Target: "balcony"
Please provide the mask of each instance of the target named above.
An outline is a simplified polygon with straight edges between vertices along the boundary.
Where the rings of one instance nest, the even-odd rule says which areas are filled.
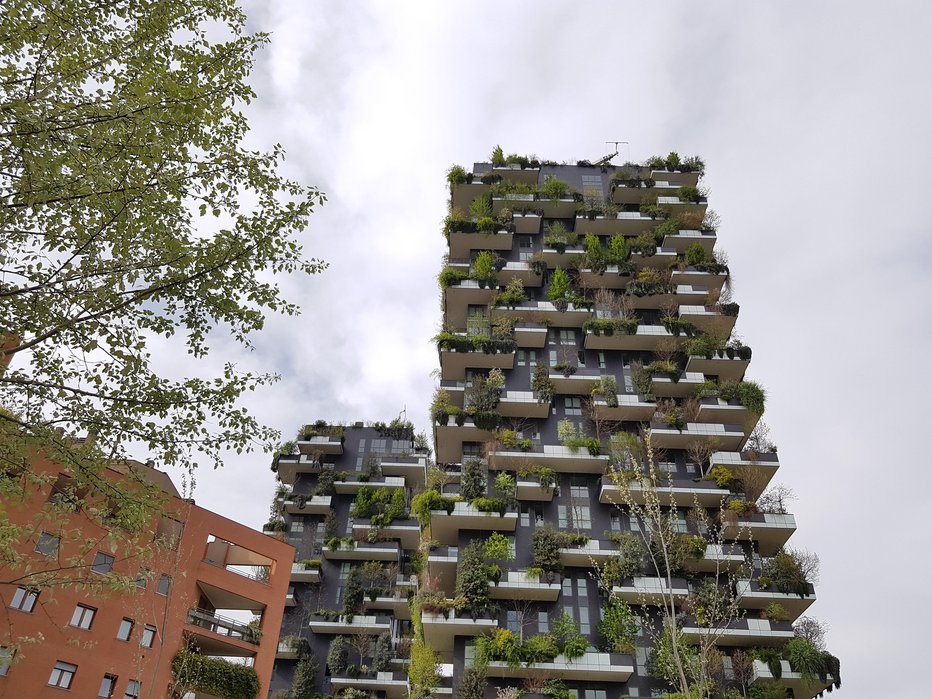
[[[685,562],[685,567],[692,572],[719,573],[730,572],[734,573],[747,565],[748,559],[740,546],[732,544],[716,544],[710,543],[707,547],[704,556],[698,560],[689,556]]]
[[[377,636],[382,633],[391,632],[391,617],[387,615],[364,615],[356,614],[350,619],[343,615],[333,620],[315,615],[309,620],[309,627],[313,633],[322,634],[357,635],[362,634]]]
[[[678,285],[669,293],[648,294],[641,296],[630,294],[626,296],[632,307],[639,310],[648,309],[660,309],[672,303],[679,305],[705,303],[708,297],[709,292],[707,288],[699,286],[695,287],[690,285]]]
[[[671,578],[669,582],[664,578],[642,576],[644,577],[635,577],[623,583],[612,587],[612,596],[634,605],[668,605],[671,598],[675,604],[682,604],[690,594],[689,584],[685,579],[677,578]]]
[[[541,250],[540,257],[551,269],[558,267],[565,269],[571,267],[575,267],[579,259],[583,256],[584,252],[582,248],[578,246],[564,248],[563,253],[554,248],[550,248],[546,247]]]
[[[688,267],[683,270],[673,270],[671,276],[671,283],[695,286],[699,286],[716,291],[720,291],[728,275],[724,272],[719,272],[715,273],[698,270],[692,267]]]
[[[716,231],[712,230],[681,230],[675,235],[668,235],[664,237],[662,244],[663,248],[672,248],[681,254],[685,254],[688,248],[698,243],[710,258],[717,239]]]
[[[294,495],[290,499],[283,501],[282,506],[285,512],[292,515],[325,515],[331,511],[331,496],[315,495],[310,497],[300,494]]]
[[[478,428],[472,419],[464,419],[461,425],[451,420],[446,426],[436,422],[434,429],[435,441],[438,448],[437,461],[443,463],[459,462],[462,458],[464,442],[486,442],[492,440],[492,431]]]
[[[590,233],[597,235],[615,235],[622,234],[628,236],[635,236],[648,231],[655,227],[660,221],[636,211],[632,212],[622,212],[612,215],[596,215],[591,218],[585,215],[576,214],[575,230],[583,234]]]
[[[746,469],[761,469],[769,473],[770,480],[779,468],[779,461],[777,453],[758,453],[747,451],[742,452],[730,451],[716,451],[710,457],[710,467],[719,466],[724,466],[736,472]],[[769,484],[769,480],[763,486]]]
[[[590,330],[586,330],[585,343],[585,350],[632,350],[653,351],[657,349],[661,341],[677,337],[661,325],[638,325],[635,333],[629,334],[622,332],[616,332],[611,335],[596,334]],[[684,340],[684,336],[679,336]]]
[[[656,403],[652,401],[642,401],[637,394],[616,394],[615,405],[609,405],[605,398],[596,397],[594,403],[594,417],[599,420],[647,422],[651,420],[656,410]]]
[[[409,550],[417,549],[420,542],[420,526],[416,520],[407,520],[397,520],[384,527],[373,528],[369,522],[354,523],[352,527],[352,535],[355,540],[360,541],[365,540],[372,533],[380,539],[399,540],[402,549]]]
[[[458,616],[455,611],[450,611],[447,616],[442,613],[423,611],[421,617],[425,643],[445,657],[449,657],[453,650],[455,636],[476,636],[494,630],[499,627],[498,619],[488,618],[478,618],[474,619],[468,616]]]
[[[530,318],[534,318],[561,328],[582,327],[583,323],[592,316],[592,312],[589,308],[576,306],[569,304],[566,311],[558,311],[550,301],[527,301],[513,308],[507,307],[497,307],[492,311],[496,314],[512,318],[516,321],[526,321]]]
[[[373,599],[367,596],[364,600],[364,606],[366,611],[375,610],[387,610],[391,612],[393,618],[403,620],[410,620],[411,618],[407,594],[400,588],[393,591],[392,595],[379,595]]]
[[[299,654],[300,644],[286,640],[280,640],[278,644],[275,659],[278,660],[298,660]]]
[[[525,288],[540,287],[542,284],[542,276],[533,271],[528,261],[508,261],[505,266],[498,274],[499,284],[504,286],[513,278],[517,278],[521,280]]]
[[[546,345],[547,333],[547,325],[531,323],[517,323],[514,328],[514,336],[518,347],[525,348],[542,348]]]
[[[538,235],[541,231],[542,217],[536,213],[513,211],[513,217],[512,222],[515,227],[515,233],[523,235]]]
[[[479,282],[471,279],[464,279],[458,283],[450,285],[446,290],[444,294],[445,314],[444,318],[449,327],[456,328],[465,328],[467,323],[467,313],[469,305],[477,305],[486,306],[490,303],[497,290],[494,286],[490,287],[485,285],[480,286]]]
[[[373,489],[386,488],[404,488],[406,484],[405,478],[397,476],[384,476],[372,478],[366,481],[355,480],[337,481],[334,484],[335,490],[337,494],[345,495],[346,494],[355,495],[361,487],[366,486]]]
[[[659,196],[675,196],[680,185],[671,183],[667,181],[659,181],[649,188],[643,186],[637,187],[629,187],[620,182],[612,187],[612,202],[616,204],[622,204],[639,205],[645,193],[655,193]]]
[[[730,357],[722,351],[709,357],[691,355],[687,360],[686,371],[712,376],[717,376],[722,380],[730,380],[739,381],[743,379],[750,360],[742,359],[736,356]]]
[[[427,457],[415,455],[410,456],[396,455],[385,455],[380,462],[380,467],[384,476],[391,476],[404,478],[407,485],[415,489],[422,488],[426,480]]]
[[[788,661],[781,660],[781,671],[778,683],[792,690],[792,696],[796,699],[812,699],[820,695],[833,684],[834,678],[828,676],[824,682],[817,677],[810,679],[803,679],[801,674],[793,671]],[[770,668],[764,661],[754,660],[754,677],[751,682],[752,685],[758,682],[767,682],[775,680]]]
[[[772,587],[765,590],[760,588],[757,580],[741,579],[736,581],[736,591],[740,607],[746,609],[766,609],[771,603],[778,603],[784,607],[791,616],[790,621],[793,622],[804,614],[816,599],[814,586],[808,584],[808,593],[802,596],[795,593],[784,593]]]
[[[656,396],[664,398],[668,397],[687,398],[693,396],[697,388],[702,385],[705,379],[703,374],[685,372],[675,378],[667,374],[656,373],[652,374],[652,391]]]
[[[699,173],[695,172],[674,171],[664,170],[652,170],[649,176],[654,179],[658,185],[665,183],[678,188],[685,185],[692,186],[697,186],[699,179]]]
[[[454,231],[449,234],[448,238],[450,258],[455,259],[469,258],[471,250],[511,251],[513,244],[513,233],[508,230],[501,230],[491,233]]]
[[[507,391],[501,395],[497,410],[502,417],[533,418],[547,418],[550,412],[550,402],[540,402],[533,392],[517,391]]]
[[[536,194],[507,194],[502,197],[492,197],[492,209],[496,212],[503,208],[507,208],[516,211],[534,211],[541,214],[546,218],[569,218],[574,216],[578,202],[571,196],[555,199],[545,198]]]
[[[184,623],[192,628],[188,630],[196,639],[201,651],[206,654],[236,657],[250,657],[256,654],[260,641],[259,636],[253,628],[237,620],[219,615],[206,609],[190,608]]]
[[[529,451],[507,450],[494,451],[489,453],[489,468],[493,470],[516,470],[534,464],[549,468],[557,472],[570,473],[588,473],[603,474],[609,462],[608,455],[591,456],[586,449],[573,449],[558,445],[543,445]]]
[[[704,217],[708,206],[707,201],[705,197],[701,197],[699,202],[691,201],[683,201],[676,195],[671,196],[658,196],[657,201],[658,205],[667,207],[672,211],[672,215],[675,216],[690,213],[698,214]]]
[[[318,455],[322,454],[331,455],[343,455],[343,443],[340,437],[329,435],[315,435],[301,440],[297,441],[297,447],[301,455]]]
[[[296,479],[299,474],[312,473],[320,473],[321,469],[321,463],[317,456],[311,456],[303,454],[296,455],[283,455],[278,457],[276,461],[276,467],[279,479],[286,484],[292,484]]]
[[[369,693],[376,692],[385,693],[378,695],[390,699],[405,699],[408,695],[407,673],[386,671],[352,677],[347,675],[333,675],[330,682],[332,690],[336,693],[346,689],[354,688]]]
[[[590,540],[584,546],[560,548],[560,558],[563,565],[569,567],[593,567],[618,557],[619,551],[618,546],[608,541]]]
[[[363,542],[355,542],[352,546],[342,540],[334,550],[327,546],[322,553],[327,560],[364,561],[368,560],[397,562],[400,558],[400,548],[398,542],[377,542],[373,543]]]
[[[709,307],[701,305],[684,305],[679,307],[679,318],[688,321],[701,332],[714,334],[723,337],[730,336],[736,323],[737,315],[725,315],[714,307]]]
[[[759,514],[747,515],[734,519],[724,519],[721,532],[723,538],[733,540],[752,540],[758,542],[760,554],[764,556],[773,556],[781,549],[796,530],[795,517],[791,514],[779,514],[761,513]]]
[[[576,369],[571,373],[551,372],[548,377],[553,384],[555,393],[559,395],[589,395],[593,387],[600,382],[602,373],[600,369]]]
[[[724,628],[698,626],[693,618],[687,618],[683,624],[682,632],[690,643],[699,643],[703,637],[714,636],[718,645],[725,646],[781,646],[787,641],[795,637],[792,624],[785,622],[775,622],[765,619],[755,619],[749,618],[733,621]]]
[[[519,501],[544,502],[551,502],[554,496],[555,487],[545,487],[541,486],[538,479],[523,479],[519,477],[517,481],[517,497]]]
[[[631,655],[595,652],[587,652],[583,655],[571,660],[561,655],[550,662],[512,665],[502,661],[489,661],[487,667],[487,677],[518,679],[530,677],[550,676],[572,681],[587,681],[597,683],[626,683],[635,672],[634,660]],[[467,645],[466,663],[472,664],[474,657],[474,646]]]
[[[738,449],[744,442],[746,438],[743,428],[738,425],[730,425],[699,423],[687,423],[682,430],[656,422],[651,425],[651,438],[654,448],[671,449],[685,449],[698,440],[706,440],[723,449],[732,450]]]
[[[477,350],[464,351],[444,350],[439,350],[441,369],[441,378],[447,380],[460,380],[465,379],[467,369],[510,369],[514,368],[515,350],[495,352],[485,352]]]
[[[604,272],[597,272],[590,268],[584,268],[580,270],[580,283],[584,288],[593,289],[603,288],[610,289],[624,289],[633,278],[633,275],[627,271],[620,273],[618,265],[608,265]]]
[[[701,399],[697,421],[701,422],[738,424],[742,425],[745,432],[749,434],[753,429],[760,417],[751,413],[737,400],[729,402],[716,397]]]
[[[561,585],[559,581],[553,582],[544,582],[540,580],[540,576],[535,574],[530,576],[523,570],[507,571],[497,585],[489,581],[489,591],[491,599],[506,600],[531,600],[545,602],[555,602],[559,597],[561,590]]]
[[[730,491],[718,488],[714,481],[679,479],[647,487],[638,479],[631,480],[626,483],[624,478],[620,474],[602,476],[600,495],[600,504],[623,505],[634,504],[644,506],[652,495],[661,506],[692,507],[697,504],[707,508],[719,508],[725,498],[731,495]]]
[[[297,604],[296,600],[294,587],[290,586],[286,594],[285,603],[285,607],[295,607]]]
[[[321,582],[321,569],[319,565],[315,565],[307,566],[299,562],[292,564],[290,581],[300,583],[311,583],[316,584]]]
[[[431,534],[439,543],[447,545],[455,545],[458,541],[460,530],[481,531],[514,532],[517,526],[518,516],[517,512],[507,512],[503,515],[497,512],[486,512],[478,510],[473,504],[460,501],[454,503],[454,510],[449,515],[445,510],[431,511]]]

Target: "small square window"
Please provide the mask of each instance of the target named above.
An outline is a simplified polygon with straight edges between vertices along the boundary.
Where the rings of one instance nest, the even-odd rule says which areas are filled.
[[[77,669],[76,665],[58,660],[53,668],[48,683],[49,686],[59,687],[65,689],[70,688]]]
[[[9,648],[0,646],[0,676],[4,676],[8,675],[14,654],[13,650]]]
[[[92,567],[93,572],[101,574],[107,574],[112,570],[115,559],[113,556],[99,552],[98,552],[95,557]]]
[[[171,583],[171,577],[163,573],[160,577],[157,587],[156,592],[161,595],[168,595]]]
[[[155,626],[151,625],[145,625],[140,641],[140,647],[151,648],[155,638],[157,630]]]
[[[124,695],[124,699],[138,699],[140,691],[140,682],[136,680],[130,680],[127,685],[126,691]]]
[[[20,610],[28,613],[32,611],[38,598],[38,591],[23,587],[18,587],[15,592],[9,608]]]
[[[87,630],[91,627],[94,617],[96,613],[96,609],[84,605],[78,604],[73,613],[70,624],[73,627],[79,628]]]
[[[60,539],[58,536],[51,535],[44,532],[40,534],[35,550],[35,551],[45,556],[54,557],[58,554]]]
[[[146,589],[151,572],[149,569],[143,568],[139,572],[136,579],[136,586],[141,589]]]
[[[105,674],[102,680],[98,694],[98,698],[103,699],[110,699],[113,695],[118,677],[115,675]]]
[[[128,641],[131,635],[134,624],[134,620],[127,618],[123,618],[120,625],[116,638],[122,641]]]

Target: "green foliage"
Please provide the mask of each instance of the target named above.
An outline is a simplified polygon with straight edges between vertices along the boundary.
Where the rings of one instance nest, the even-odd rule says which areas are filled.
[[[177,687],[234,699],[256,699],[260,690],[260,683],[257,673],[253,668],[231,663],[222,659],[212,658],[184,649],[177,652],[172,661],[172,673],[174,682]]]
[[[239,399],[278,378],[271,374],[242,372],[231,363],[207,362],[210,337],[232,349],[250,346],[249,335],[262,329],[268,312],[295,315],[299,307],[283,298],[273,274],[314,274],[327,265],[305,257],[298,239],[323,196],[315,189],[284,178],[278,170],[284,154],[278,145],[265,152],[243,145],[250,125],[242,110],[254,96],[250,73],[256,53],[269,39],[268,34],[249,34],[243,10],[228,0],[167,4],[150,0],[106,2],[4,3],[0,55],[2,70],[2,205],[0,209],[0,258],[3,266],[0,305],[3,338],[17,337],[18,344],[0,349],[0,365],[13,357],[13,363],[0,373],[0,425],[16,432],[0,436],[0,461],[28,465],[37,451],[83,481],[84,514],[102,523],[139,530],[160,504],[154,493],[143,493],[143,477],[134,488],[112,488],[101,475],[106,461],[123,461],[142,448],[165,468],[194,469],[198,464],[219,467],[229,453],[274,448],[281,436],[252,417]],[[74,434],[92,430],[96,448],[74,449]],[[176,372],[182,346],[196,363]],[[147,347],[161,347],[157,364]],[[7,530],[5,540],[20,539],[20,533]]]
[[[484,551],[482,545],[477,541],[472,541],[460,550],[457,566],[456,585],[456,596],[466,599],[462,609],[474,617],[480,616],[488,611],[490,604],[488,582],[488,572],[484,560]]]
[[[496,512],[503,516],[508,508],[508,504],[504,499],[496,498],[481,497],[473,500],[471,503],[477,510],[484,512]]]
[[[317,660],[313,655],[309,654],[299,660],[296,666],[291,688],[291,699],[314,699],[317,693],[317,681],[320,668]]]
[[[609,536],[610,540],[618,545],[619,555],[615,562],[616,566],[612,570],[617,573],[619,580],[643,575],[649,561],[649,554],[646,546],[641,536],[630,532],[611,532]]]
[[[415,697],[431,696],[432,692],[440,683],[440,656],[419,637],[416,637],[412,645],[410,663],[408,670],[408,678],[410,685],[410,696]]]
[[[496,294],[493,298],[492,304],[498,307],[502,306],[515,307],[527,300],[527,295],[524,290],[524,283],[519,277],[513,277],[507,282],[505,290]]]
[[[549,174],[541,188],[542,195],[549,199],[556,201],[567,196],[569,189],[569,185],[565,182]]]
[[[364,485],[357,490],[351,514],[355,518],[371,518],[373,527],[383,527],[387,526],[396,519],[402,519],[407,517],[404,489],[400,488],[375,487]]]
[[[549,367],[544,363],[540,361],[534,369],[532,380],[532,390],[537,396],[539,402],[543,403],[547,403],[551,402],[555,391],[555,385],[549,375]]]
[[[341,635],[336,635],[330,643],[326,662],[329,669],[332,674],[341,674],[346,671],[349,646],[346,637]]]
[[[561,615],[552,624],[552,634],[562,654],[571,660],[580,657],[586,653],[589,643],[585,636],[581,634],[573,618],[564,610]]]
[[[702,197],[700,190],[694,186],[685,185],[678,188],[677,192],[677,196],[681,202],[689,202],[698,203]]]
[[[466,170],[461,166],[453,164],[447,172],[447,181],[452,190],[455,185],[467,183],[468,174]]]
[[[727,466],[721,465],[715,465],[703,476],[703,480],[713,480],[719,488],[729,490],[733,492],[737,492],[741,485],[733,472]]]
[[[511,630],[504,628],[496,628],[490,636],[483,636],[476,639],[476,652],[480,662],[501,661],[508,663],[511,667],[517,667],[522,660],[521,644],[518,638]]]
[[[464,500],[472,501],[485,495],[487,488],[487,476],[484,468],[480,460],[473,458],[469,458],[463,463],[460,492]]]
[[[497,281],[497,271],[495,268],[496,254],[487,250],[482,250],[478,254],[472,265],[472,278],[480,283],[493,284]]]
[[[571,290],[571,279],[566,271],[559,267],[554,270],[547,293],[548,299],[554,301],[561,299],[565,299]]]
[[[501,167],[505,165],[505,159],[504,154],[502,148],[497,144],[493,149],[489,157],[491,163],[493,167]]]
[[[765,610],[765,615],[768,619],[779,622],[784,621],[790,621],[790,614],[782,604],[775,602],[768,605]]]
[[[515,477],[509,473],[505,472],[500,472],[495,479],[495,489],[510,507],[517,505],[517,485]]]
[[[665,160],[665,164],[666,168],[670,171],[675,171],[679,169],[680,165],[680,158],[676,152],[671,151],[667,156]]]
[[[685,253],[685,260],[687,265],[694,266],[701,264],[707,261],[707,256],[703,246],[699,243],[694,243],[688,247]]]
[[[636,618],[628,605],[622,601],[610,601],[604,609],[604,617],[599,625],[599,632],[602,639],[604,649],[608,652],[629,653],[634,652],[638,626]]]
[[[532,538],[532,565],[545,571],[562,571],[562,564],[560,558],[560,543],[559,534],[549,527],[535,529]]]
[[[487,681],[486,676],[486,664],[478,662],[470,666],[465,667],[460,674],[456,687],[455,699],[484,699]]]
[[[360,612],[363,607],[364,591],[360,567],[353,566],[347,578],[343,594],[342,607],[343,614],[348,617]]]
[[[760,586],[760,579],[766,578],[768,583],[774,586],[779,591],[783,593],[795,593],[802,597],[809,593],[809,580],[795,553],[788,550],[781,550],[772,558],[765,561],[762,567],[762,574],[758,582]]]
[[[525,640],[522,645],[521,652],[522,660],[526,663],[533,663],[552,662],[555,657],[560,654],[560,649],[554,637],[550,634],[537,634]]]
[[[680,674],[673,650],[673,621],[666,621],[664,629],[648,656],[647,667],[648,674],[655,678],[664,680],[673,685],[679,685]],[[677,654],[680,659],[680,664],[688,680],[692,680],[697,675],[698,653],[696,649],[690,645],[678,627],[675,631]]]
[[[419,493],[412,498],[411,508],[412,512],[417,518],[422,527],[426,527],[430,525],[431,517],[431,511],[436,511],[445,510],[449,515],[453,511],[455,504],[455,500],[443,496],[438,492],[434,490],[430,490]]]
[[[441,289],[445,290],[451,286],[455,285],[464,280],[469,278],[469,272],[461,268],[448,266],[441,271],[438,278]]]
[[[484,557],[492,559],[497,559],[512,560],[514,557],[509,539],[504,535],[498,532],[492,532],[486,540],[484,544]]]
[[[625,262],[629,259],[631,250],[625,237],[620,235],[616,235],[611,237],[609,241],[609,248],[606,261],[610,264],[620,264]]]
[[[804,681],[814,681],[817,676],[825,674],[823,669],[824,653],[808,640],[801,638],[794,638],[787,643],[784,653],[793,671],[798,672]]]
[[[617,407],[618,403],[617,394],[618,389],[616,379],[614,375],[601,375],[598,383],[593,388],[591,392],[593,396],[601,396],[606,402],[609,407]]]
[[[481,231],[484,227],[481,219],[489,219],[494,225],[492,206],[491,195],[487,194],[476,197],[470,204],[469,212],[472,217],[478,220],[478,226]]]
[[[395,656],[390,633],[386,632],[379,635],[376,642],[373,654],[373,669],[377,672],[390,671],[392,667],[391,661]]]
[[[748,688],[748,699],[786,699],[788,695],[786,686],[778,682],[764,681],[766,682],[756,682]]]

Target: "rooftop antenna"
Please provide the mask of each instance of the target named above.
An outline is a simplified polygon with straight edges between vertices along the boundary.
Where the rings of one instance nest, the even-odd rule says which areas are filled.
[[[621,144],[630,145],[625,141],[606,141],[606,144],[613,144],[615,148],[614,152],[602,158],[594,163],[595,166],[605,166],[610,164],[611,159],[619,154],[618,146]]]

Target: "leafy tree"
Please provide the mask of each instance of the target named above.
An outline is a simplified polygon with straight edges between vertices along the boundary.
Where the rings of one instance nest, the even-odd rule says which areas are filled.
[[[103,481],[103,465],[141,447],[163,463],[193,470],[196,461],[220,466],[224,451],[271,447],[278,435],[236,404],[243,393],[276,380],[275,375],[242,373],[229,363],[214,377],[197,377],[207,366],[192,367],[189,378],[177,379],[157,372],[146,344],[154,339],[182,340],[192,360],[205,360],[213,334],[249,348],[249,334],[262,329],[266,312],[298,313],[298,307],[284,299],[268,273],[317,273],[325,264],[305,257],[297,239],[323,195],[278,173],[283,154],[279,145],[264,153],[243,147],[249,124],[240,109],[255,96],[248,80],[256,51],[268,41],[268,35],[247,33],[245,16],[232,0],[193,0],[189,2],[67,0],[52,7],[29,0],[5,3],[0,48],[0,367],[0,403],[7,409],[0,414],[0,468],[29,470],[36,450],[79,475],[87,493],[106,493],[116,504],[107,510],[86,508],[103,518],[134,501]],[[87,432],[94,436],[95,449],[73,449],[75,435]]]
[[[482,497],[486,494],[487,479],[481,463],[478,459],[468,459],[463,466],[461,481],[461,495],[466,501],[471,501],[477,498]]]
[[[602,638],[604,647],[610,652],[632,653],[634,650],[638,627],[635,615],[624,601],[612,601],[605,607],[604,616],[599,625],[599,632]]]
[[[345,636],[339,635],[334,637],[329,646],[327,658],[327,665],[332,674],[341,674],[346,670],[348,657],[348,645]]]
[[[317,679],[319,672],[319,663],[313,655],[307,655],[297,663],[291,689],[292,699],[313,699],[317,692]]]
[[[474,617],[483,614],[489,606],[488,572],[484,562],[484,550],[482,544],[477,541],[472,541],[461,550],[457,567],[456,586],[456,596],[465,598],[466,602],[463,609]]]

